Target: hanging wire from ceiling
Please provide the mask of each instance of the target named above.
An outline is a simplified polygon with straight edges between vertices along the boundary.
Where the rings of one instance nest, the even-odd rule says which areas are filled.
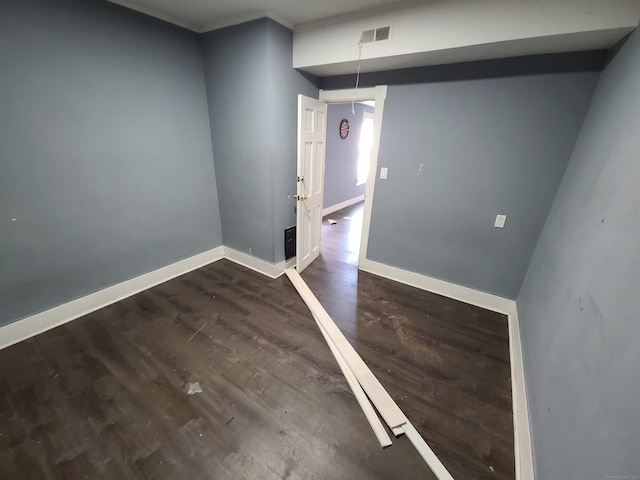
[[[355,115],[355,102],[359,85],[360,77],[361,58],[362,54],[363,39],[361,35],[358,45],[358,57],[357,72],[355,85],[354,94],[352,102],[352,114]]]

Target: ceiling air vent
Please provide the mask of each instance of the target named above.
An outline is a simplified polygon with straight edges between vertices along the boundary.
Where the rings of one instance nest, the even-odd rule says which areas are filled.
[[[375,28],[371,30],[363,31],[362,34],[361,39],[362,43],[369,43],[374,42],[375,38]]]
[[[385,26],[387,27],[377,28],[375,32],[375,42],[379,41],[388,40],[390,35],[390,26]]]
[[[363,44],[373,43],[382,41],[389,40],[390,36],[390,26],[386,26],[378,28],[364,31],[363,31],[361,36],[361,40]]]

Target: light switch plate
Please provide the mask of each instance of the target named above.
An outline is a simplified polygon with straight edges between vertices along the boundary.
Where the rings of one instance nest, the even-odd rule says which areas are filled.
[[[505,215],[498,214],[496,217],[494,225],[494,227],[499,228],[503,228],[505,224],[507,216]]]
[[[387,179],[388,172],[388,168],[386,167],[382,167],[380,170],[380,179]]]

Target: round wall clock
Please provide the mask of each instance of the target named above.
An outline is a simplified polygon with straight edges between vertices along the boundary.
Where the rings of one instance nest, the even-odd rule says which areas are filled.
[[[346,139],[349,133],[349,127],[350,129],[349,121],[346,119],[342,119],[339,125],[339,134],[341,139]]]

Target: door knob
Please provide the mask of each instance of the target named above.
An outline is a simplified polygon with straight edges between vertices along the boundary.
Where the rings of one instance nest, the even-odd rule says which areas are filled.
[[[297,194],[293,196],[296,200],[307,200],[309,198],[308,195],[297,195]]]

